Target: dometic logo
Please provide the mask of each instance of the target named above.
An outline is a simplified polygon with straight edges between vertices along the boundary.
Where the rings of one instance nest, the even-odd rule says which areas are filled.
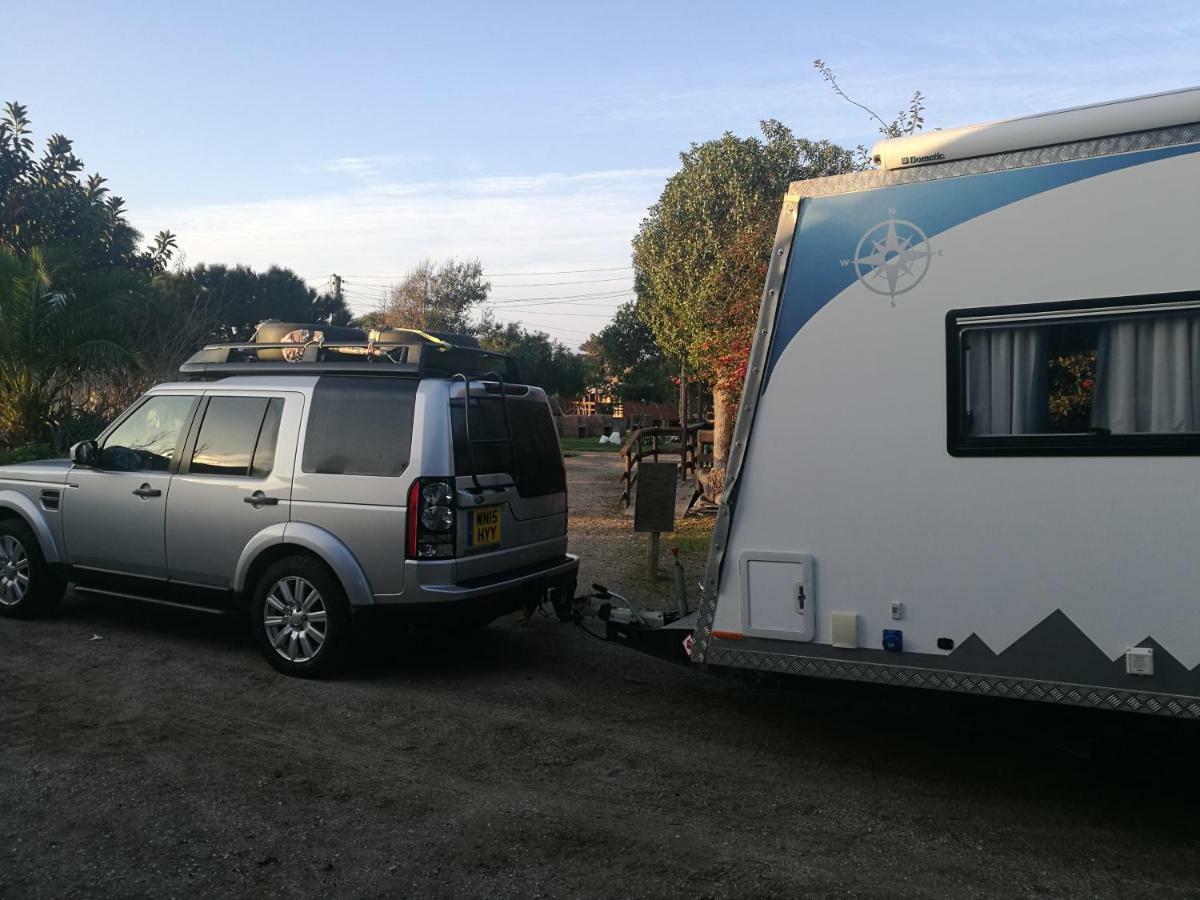
[[[854,266],[859,281],[871,291],[891,297],[893,307],[896,296],[914,289],[926,275],[932,258],[940,255],[941,251],[933,250],[924,232],[912,222],[896,218],[894,209],[888,209],[890,218],[868,229],[860,238],[853,258],[840,260],[843,267]]]
[[[940,152],[922,156],[902,157],[901,162],[902,165],[912,165],[939,161],[945,158],[945,154]]]

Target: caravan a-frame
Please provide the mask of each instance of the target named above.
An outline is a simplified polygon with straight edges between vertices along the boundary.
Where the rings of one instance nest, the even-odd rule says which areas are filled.
[[[1200,231],[1200,88],[888,141],[876,146],[874,170],[795,183],[784,199],[718,522],[711,546],[691,657],[700,663],[1200,718]]]

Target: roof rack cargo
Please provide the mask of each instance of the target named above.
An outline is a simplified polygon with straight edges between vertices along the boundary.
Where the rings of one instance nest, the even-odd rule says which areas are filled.
[[[495,378],[508,382],[521,382],[517,362],[509,355],[480,348],[473,336],[439,335],[414,329],[365,330],[351,327],[266,321],[260,324],[250,342],[213,343],[194,353],[179,369],[186,380],[212,380],[239,375],[309,375],[334,373],[418,377],[451,377],[457,375]]]

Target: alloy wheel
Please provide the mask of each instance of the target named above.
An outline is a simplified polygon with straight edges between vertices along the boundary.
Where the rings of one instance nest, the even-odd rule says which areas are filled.
[[[30,581],[30,562],[27,552],[19,540],[11,535],[1,535],[0,540],[0,605],[15,606],[23,600],[28,592]]]
[[[265,631],[268,642],[283,659],[293,663],[308,663],[320,653],[328,634],[328,614],[323,597],[312,583],[300,576],[286,576],[275,583],[267,594],[263,609]]]

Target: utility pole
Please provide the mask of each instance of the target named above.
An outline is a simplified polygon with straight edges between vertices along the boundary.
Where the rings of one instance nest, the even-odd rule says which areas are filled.
[[[342,276],[336,273],[332,275],[334,296],[339,305],[341,304],[343,298],[342,287]]]

